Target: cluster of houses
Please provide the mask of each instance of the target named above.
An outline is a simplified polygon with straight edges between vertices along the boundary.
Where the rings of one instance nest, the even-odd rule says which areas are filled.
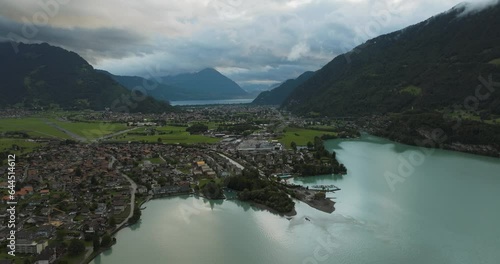
[[[18,186],[14,195],[19,204],[18,229],[21,235],[17,242],[19,253],[33,254],[55,257],[63,251],[47,246],[47,241],[54,238],[56,229],[67,231],[73,237],[82,238],[92,234],[101,234],[117,228],[109,223],[111,218],[116,218],[116,224],[120,224],[130,206],[131,194],[130,182],[123,175],[127,175],[137,183],[136,195],[145,198],[191,193],[201,180],[222,178],[241,174],[244,167],[258,168],[266,175],[291,172],[295,163],[312,159],[312,154],[306,150],[297,152],[284,149],[280,143],[271,139],[277,135],[266,132],[258,132],[244,138],[240,136],[228,136],[224,133],[213,132],[215,136],[224,137],[220,144],[187,146],[158,144],[140,144],[114,143],[84,144],[61,141],[53,141],[45,147],[25,155],[16,162]],[[189,107],[185,112],[173,114],[136,114],[104,112],[90,112],[85,118],[103,121],[126,122],[131,126],[155,127],[159,122],[186,124],[193,120],[211,122],[243,123],[249,120],[263,120],[258,126],[264,129],[267,125],[266,120],[278,120],[282,115],[275,109],[268,107],[242,106]],[[10,198],[7,194],[8,183],[0,181],[0,192],[2,199],[0,206],[0,241],[5,238],[8,231],[6,227],[6,203]],[[6,166],[0,169],[0,179],[6,179]],[[3,112],[8,116],[15,115],[15,112]],[[236,163],[226,157],[231,157]]]
[[[190,152],[182,154],[182,149],[170,146],[139,144],[62,144],[56,145],[49,145],[35,152],[23,156],[17,163],[16,174],[20,188],[16,191],[15,195],[18,205],[17,231],[21,234],[18,238],[17,243],[18,253],[34,254],[41,254],[47,246],[47,241],[55,237],[55,228],[66,231],[73,238],[82,238],[90,234],[102,234],[116,227],[110,224],[110,219],[114,217],[121,221],[118,217],[125,212],[130,203],[130,184],[123,176],[123,172],[133,172],[133,168],[138,168],[137,177],[147,180],[154,168],[141,163],[142,161],[153,157],[155,153],[168,153],[173,157],[184,157],[178,162],[193,160]],[[0,191],[3,195],[0,205],[0,240],[4,240],[10,230],[6,227],[8,223],[7,206],[6,202],[11,198],[7,195],[7,182],[0,182]],[[172,176],[175,185],[183,192],[191,189],[189,179],[184,178],[174,165],[169,168],[165,168],[164,175]],[[147,196],[152,190],[153,186],[138,185],[137,194]],[[4,173],[8,170],[4,167],[0,169]]]
[[[156,154],[151,157],[158,157],[162,162],[153,163],[147,160],[136,166],[126,165],[122,169],[123,172],[133,177],[136,175],[142,175],[134,179],[139,186],[138,193],[145,192],[154,197],[158,197],[184,194],[193,192],[192,187],[198,185],[200,180],[205,179],[214,179],[226,177],[233,175],[241,174],[241,169],[237,167],[226,159],[221,157],[212,149],[214,146],[208,146],[203,147],[197,146],[186,146],[164,145],[152,145]],[[127,160],[121,160],[125,164]]]

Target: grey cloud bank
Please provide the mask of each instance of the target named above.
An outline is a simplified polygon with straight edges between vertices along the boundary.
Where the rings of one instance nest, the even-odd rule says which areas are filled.
[[[37,29],[37,34],[24,40],[28,42],[45,42],[77,52],[96,67],[121,75],[164,75],[196,71],[212,66],[242,85],[260,83],[264,86],[298,76],[305,71],[318,69],[336,56],[346,52],[370,38],[397,30],[426,19],[438,13],[445,11],[462,2],[458,0],[431,1],[389,0],[370,1],[366,0],[277,0],[273,1],[215,0],[164,1],[146,0],[141,2],[112,0],[106,1],[91,0],[87,1],[53,0],[7,0],[0,3],[0,40],[12,39],[12,33],[22,37],[27,20]],[[499,0],[489,1],[476,0],[466,7],[468,13]],[[48,14],[46,21],[35,17],[40,11]],[[60,3],[57,8],[46,10],[42,6],[48,6]]]

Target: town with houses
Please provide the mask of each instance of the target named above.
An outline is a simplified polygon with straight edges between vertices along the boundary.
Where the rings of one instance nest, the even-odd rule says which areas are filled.
[[[20,156],[16,163],[16,191],[14,195],[17,202],[17,215],[16,254],[24,255],[33,263],[53,263],[67,254],[68,247],[63,242],[76,239],[87,241],[85,257],[92,253],[92,238],[114,233],[131,224],[130,220],[148,200],[169,196],[190,194],[204,196],[203,188],[210,182],[223,187],[229,177],[241,175],[245,169],[257,170],[262,178],[273,178],[286,184],[286,178],[295,173],[294,165],[300,162],[308,164],[315,159],[312,147],[305,144],[291,147],[279,139],[286,133],[286,127],[303,125],[310,121],[283,116],[281,111],[268,107],[223,106],[189,108],[181,113],[154,115],[102,112],[79,113],[65,118],[68,122],[91,121],[125,123],[128,131],[133,130],[155,136],[160,127],[170,125],[208,123],[217,123],[221,129],[210,129],[200,132],[205,137],[215,139],[215,143],[202,143],[184,144],[160,142],[142,142],[119,140],[124,134],[118,134],[86,142],[75,140],[35,139],[46,142],[43,146]],[[0,208],[0,219],[9,219],[6,211],[9,198],[7,194],[8,182],[0,182],[0,188],[4,194]],[[13,118],[32,115],[32,112],[2,112],[3,118]],[[0,223],[0,238],[6,238],[9,232],[5,221]],[[6,165],[0,169],[0,178],[5,179]]]

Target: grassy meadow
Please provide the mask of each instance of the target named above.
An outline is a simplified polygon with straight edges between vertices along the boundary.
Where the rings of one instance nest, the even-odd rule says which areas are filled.
[[[291,148],[291,142],[295,142],[299,146],[306,146],[309,141],[314,143],[314,137],[318,136],[320,137],[325,134],[334,134],[336,133],[316,130],[311,129],[297,128],[288,127],[283,131],[285,131],[283,136],[276,139],[281,143],[287,148]]]

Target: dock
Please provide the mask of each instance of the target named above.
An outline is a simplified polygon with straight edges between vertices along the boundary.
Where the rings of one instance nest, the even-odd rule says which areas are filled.
[[[275,175],[278,177],[282,179],[286,179],[293,178],[293,175],[289,174],[282,174],[278,175]]]
[[[313,187],[312,185],[310,189],[309,187],[309,190],[318,191],[333,192],[342,190],[340,188],[334,185],[314,185]]]

